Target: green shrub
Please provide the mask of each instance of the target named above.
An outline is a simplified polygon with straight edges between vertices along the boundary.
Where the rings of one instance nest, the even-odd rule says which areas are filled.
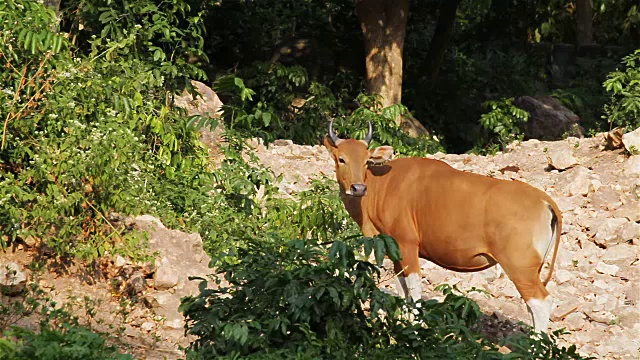
[[[203,35],[205,31],[202,19],[204,11],[202,3],[186,0],[168,0],[159,2],[151,0],[125,1],[120,0],[72,0],[65,5],[72,32],[81,39],[77,44],[87,53],[94,50],[105,51],[107,61],[137,60],[149,65],[158,77],[162,76],[163,80],[162,86],[171,91],[176,92],[191,86],[189,79],[202,79],[206,77],[199,65],[208,60],[203,51]],[[112,41],[119,42],[119,48],[126,51],[116,52],[102,47]],[[91,49],[83,48],[84,40],[90,40]]]
[[[636,50],[635,52],[623,58],[622,63],[625,65],[623,70],[618,69],[608,75],[606,80],[603,85],[607,92],[611,93],[609,103],[605,105],[604,110],[605,113],[604,118],[608,121],[611,126],[618,126],[630,128],[635,128],[640,127],[640,50]]]
[[[7,25],[1,33],[0,52],[4,63],[0,70],[0,118],[4,121],[0,157],[0,245],[3,249],[9,242],[33,238],[53,255],[75,257],[90,260],[109,252],[120,252],[131,257],[140,257],[139,238],[106,220],[110,212],[137,214],[143,212],[172,213],[174,190],[164,182],[179,181],[197,189],[213,178],[205,171],[208,165],[205,147],[198,140],[195,121],[167,107],[165,88],[169,82],[193,74],[191,66],[169,56],[150,61],[151,55],[139,53],[141,38],[145,45],[158,51],[174,52],[174,45],[185,51],[193,41],[187,39],[197,30],[197,16],[188,20],[195,28],[186,33],[175,27],[182,2],[178,1],[171,20],[162,21],[166,28],[157,30],[148,20],[140,24],[108,22],[108,31],[92,38],[86,57],[76,56],[64,33],[58,32],[54,14],[39,2],[12,0],[1,4],[0,23]],[[150,9],[133,6],[126,10],[145,12]],[[164,30],[176,32],[164,37]]]
[[[133,359],[132,355],[120,354],[115,346],[106,344],[105,338],[101,335],[93,332],[89,329],[81,326],[66,323],[60,326],[41,325],[38,332],[33,331],[26,328],[15,327],[4,333],[0,339],[0,358],[8,360],[83,360],[87,359],[104,360],[120,360]]]
[[[46,291],[39,286],[37,276],[41,268],[32,267],[32,274],[37,274],[28,283],[22,293],[11,297],[2,297],[0,304],[0,359],[7,360],[58,360],[77,359],[116,360],[133,359],[132,356],[120,353],[115,346],[107,344],[105,336],[94,332],[90,329],[81,325],[78,318],[72,314],[72,305],[61,305],[53,301]],[[29,328],[16,326],[17,323],[28,317],[38,321],[37,331]],[[94,310],[89,304],[85,303],[87,313],[93,314]]]
[[[268,243],[253,241],[236,255],[240,260],[233,263],[218,261],[212,263],[219,275],[216,286],[209,288],[206,281],[200,282],[200,295],[183,299],[180,308],[187,320],[186,331],[197,339],[188,346],[188,359],[278,359],[285,358],[308,359],[411,359],[420,358],[443,359],[543,359],[581,359],[574,347],[567,348],[556,347],[555,340],[558,333],[540,337],[521,337],[503,342],[514,350],[506,356],[497,351],[497,345],[485,340],[478,332],[471,330],[481,315],[478,305],[447,285],[439,287],[445,296],[444,301],[428,300],[412,304],[379,289],[380,272],[373,264],[356,259],[355,250],[364,245],[366,257],[373,251],[379,265],[385,254],[395,261],[400,256],[397,244],[390,237],[380,236],[372,239],[353,237],[344,241],[335,240],[329,246],[312,241],[298,240],[287,242],[280,241]]]
[[[188,187],[181,189],[181,196],[199,199],[185,206],[183,219],[192,229],[202,234],[206,251],[214,257],[223,257],[222,254],[234,253],[247,246],[250,239],[258,239],[265,243],[271,243],[281,238],[293,239],[300,238],[328,241],[341,232],[357,234],[356,224],[349,220],[348,215],[338,195],[337,185],[332,180],[313,181],[310,189],[296,194],[291,198],[284,198],[279,192],[274,182],[279,181],[272,172],[260,165],[255,158],[244,159],[240,152],[245,146],[229,137],[230,145],[224,149],[225,159],[215,173],[211,186],[204,186],[201,192],[192,196]],[[231,262],[231,257],[227,256],[223,258]],[[208,194],[205,199],[200,193]]]

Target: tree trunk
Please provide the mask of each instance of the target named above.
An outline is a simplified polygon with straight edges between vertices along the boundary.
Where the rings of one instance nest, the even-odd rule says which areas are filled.
[[[577,46],[592,45],[593,43],[593,12],[592,7],[591,0],[576,0],[576,16],[577,18],[576,31]]]
[[[443,0],[439,13],[435,30],[429,46],[429,51],[423,66],[421,73],[431,80],[436,80],[439,75],[439,71],[443,61],[455,23],[457,8],[462,0]]]
[[[61,16],[60,11],[61,0],[44,0],[43,3],[46,6],[52,9],[55,13],[58,19],[58,23],[55,28],[55,31],[59,31],[60,23],[61,20],[60,17]]]
[[[365,41],[367,83],[367,91],[371,94],[380,95],[383,108],[401,102],[403,63],[403,50],[408,12],[409,0],[356,0],[356,10],[359,17]],[[399,124],[400,118],[395,120]]]

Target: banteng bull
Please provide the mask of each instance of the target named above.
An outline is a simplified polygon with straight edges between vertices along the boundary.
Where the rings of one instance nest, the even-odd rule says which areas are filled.
[[[546,331],[551,310],[551,299],[545,287],[551,277],[558,249],[562,223],[561,213],[557,205],[546,193],[523,182],[501,180],[455,169],[444,162],[425,158],[400,158],[392,160],[393,148],[387,145],[368,150],[373,133],[371,123],[365,140],[341,139],[334,133],[331,121],[324,143],[335,163],[341,198],[351,217],[357,222],[364,236],[371,237],[381,233],[392,236],[398,243],[403,259],[395,264],[398,291],[401,296],[416,300],[421,298],[421,280],[419,258],[427,259],[447,269],[464,272],[479,271],[500,264],[525,301],[536,331]],[[540,275],[545,258],[551,251],[552,255],[548,276],[541,282]]]

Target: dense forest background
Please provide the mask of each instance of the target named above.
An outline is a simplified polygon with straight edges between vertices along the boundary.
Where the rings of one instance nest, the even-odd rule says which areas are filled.
[[[242,156],[248,138],[258,137],[267,142],[283,138],[302,144],[318,144],[326,132],[327,121],[335,118],[337,131],[346,136],[363,137],[368,120],[375,126],[374,145],[391,144],[400,156],[421,155],[435,151],[492,153],[526,136],[523,127],[530,115],[516,106],[520,96],[552,96],[578,115],[585,136],[616,127],[634,128],[640,126],[640,2],[627,0],[454,0],[450,1],[414,0],[273,0],[164,0],[5,0],[0,5],[0,246],[3,251],[21,244],[38,252],[39,269],[79,261],[92,267],[100,257],[119,255],[143,262],[151,257],[144,250],[144,237],[116,220],[121,215],[155,214],[168,226],[199,232],[216,265],[238,284],[257,278],[273,278],[262,288],[246,288],[224,303],[207,290],[183,309],[191,321],[189,331],[200,339],[192,345],[193,357],[266,355],[259,349],[274,349],[272,359],[306,349],[308,358],[383,358],[390,354],[411,357],[417,350],[407,344],[424,343],[424,355],[459,356],[448,351],[477,354],[485,351],[500,359],[495,345],[468,331],[480,313],[471,301],[448,290],[448,302],[428,307],[420,314],[433,323],[428,330],[406,320],[402,301],[377,291],[374,268],[352,256],[355,246],[375,247],[377,257],[398,255],[392,239],[361,240],[338,198],[333,184],[321,183],[289,200],[278,196],[273,173]],[[0,304],[0,315],[41,312],[46,318],[38,331],[8,327],[11,321],[1,322],[0,357],[34,359],[38,342],[77,344],[89,351],[76,358],[114,358],[113,351],[71,317],[42,305],[46,295],[32,286],[27,307],[14,302]],[[257,303],[277,318],[248,324],[230,318],[253,294],[281,294],[283,284],[293,276],[302,284],[322,280],[325,289],[286,312],[276,296],[258,296]],[[190,116],[172,105],[173,97],[186,89],[193,92],[192,79],[210,84],[224,102],[224,117]],[[197,130],[224,126],[224,162],[214,169]],[[578,358],[574,349],[558,349],[550,338],[516,340],[523,352]],[[368,300],[391,315],[386,323],[368,317],[359,299]],[[47,349],[58,357],[60,347]],[[211,305],[221,311],[211,316]],[[283,264],[275,270],[269,261]],[[311,291],[303,286],[290,291]]]
[[[231,71],[244,79],[248,86],[258,92],[260,101],[281,118],[292,98],[316,96],[317,87],[324,87],[333,97],[337,108],[348,108],[360,92],[380,94],[367,77],[365,58],[370,56],[362,29],[366,26],[366,10],[357,11],[368,6],[381,18],[387,17],[389,27],[377,49],[382,52],[398,41],[391,35],[399,29],[407,33],[401,51],[401,96],[391,100],[379,99],[385,107],[400,100],[427,130],[438,137],[449,152],[487,149],[488,144],[510,140],[494,133],[497,124],[482,126],[480,116],[490,111],[494,103],[505,104],[517,96],[552,95],[578,114],[587,133],[608,129],[607,119],[603,117],[603,105],[608,99],[602,84],[609,73],[619,66],[621,58],[636,48],[640,39],[636,4],[632,1],[405,1],[388,4],[384,1],[358,1],[360,8],[347,1],[268,2],[221,1],[205,20],[207,32],[204,50],[211,61],[206,70],[211,80]],[[291,138],[298,142],[309,143],[315,139],[291,123],[283,127],[270,126],[271,136]],[[406,29],[388,19],[401,16],[388,8],[407,7]],[[293,121],[323,128],[302,115]],[[306,75],[295,83],[299,68],[291,65],[300,66]],[[274,72],[271,63],[286,65]],[[503,117],[498,120],[509,128],[510,122]],[[273,88],[289,90],[275,95]]]

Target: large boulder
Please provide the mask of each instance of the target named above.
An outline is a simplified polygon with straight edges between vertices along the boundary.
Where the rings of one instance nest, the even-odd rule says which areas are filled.
[[[574,113],[565,107],[555,98],[548,96],[533,97],[529,96],[522,96],[515,99],[513,103],[516,106],[530,113],[530,119],[522,126],[524,131],[525,138],[531,139],[550,140],[557,140],[562,138],[567,135],[578,137],[583,137],[583,129],[579,124],[580,118]]]

